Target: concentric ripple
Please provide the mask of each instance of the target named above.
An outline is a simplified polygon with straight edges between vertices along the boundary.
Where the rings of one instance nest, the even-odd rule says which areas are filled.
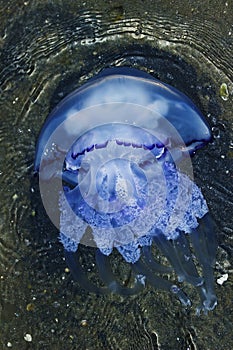
[[[0,133],[0,231],[1,319],[8,322],[1,335],[0,344],[3,349],[11,341],[15,347],[25,348],[24,334],[33,331],[33,342],[42,348],[59,348],[62,340],[66,339],[66,349],[73,349],[81,337],[87,339],[86,348],[121,348],[133,349],[152,348],[151,342],[145,345],[145,340],[150,338],[142,334],[145,323],[129,322],[123,317],[130,308],[127,301],[114,309],[118,316],[113,319],[111,315],[114,305],[98,313],[85,294],[78,304],[86,306],[81,310],[67,308],[68,304],[74,306],[74,297],[68,293],[66,275],[61,279],[61,260],[58,256],[58,245],[52,250],[52,242],[56,242],[57,233],[48,223],[37,192],[36,183],[31,172],[37,137],[47,115],[62,98],[106,67],[129,65],[145,71],[186,93],[207,117],[214,132],[213,143],[194,158],[195,179],[202,188],[219,230],[219,241],[223,249],[219,263],[219,274],[227,271],[232,250],[230,239],[232,232],[232,203],[233,191],[231,178],[233,146],[232,139],[232,95],[233,89],[232,10],[230,1],[216,2],[210,6],[210,2],[138,1],[137,6],[132,0],[116,6],[114,2],[68,1],[43,2],[38,0],[20,1],[0,1],[0,118],[1,122]],[[166,307],[166,314],[159,300],[156,304],[154,295],[134,305],[138,313],[145,313],[145,320],[149,318],[151,330],[160,325],[161,342],[164,348],[180,349],[188,347],[184,334],[192,334],[197,348],[206,348],[206,329],[201,326],[198,330],[200,337],[195,337],[194,328],[186,324],[187,320],[180,326],[182,316],[168,323],[169,313],[173,314],[173,308]],[[223,329],[226,339],[228,335],[225,325],[231,321],[224,311],[214,327],[208,326],[208,348],[223,348],[223,338],[217,336],[213,329]],[[219,91],[224,82],[230,94],[226,101],[221,98]],[[223,305],[229,305],[222,287],[218,292]],[[82,318],[90,323],[88,327],[76,327]],[[35,304],[36,313],[26,311],[27,304]],[[128,277],[123,269],[118,268],[118,273],[126,282]],[[55,266],[48,279],[48,266]],[[31,328],[37,317],[37,330]],[[66,296],[58,294],[58,290],[66,291]],[[64,311],[57,305],[64,302]],[[108,330],[109,338],[102,330]],[[59,321],[66,319],[64,325]],[[118,338],[121,331],[124,336]],[[176,331],[183,328],[184,332]]]

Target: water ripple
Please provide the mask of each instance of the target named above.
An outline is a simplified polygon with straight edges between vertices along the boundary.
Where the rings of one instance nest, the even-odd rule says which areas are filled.
[[[13,328],[24,334],[26,325],[30,328],[34,316],[25,311],[27,303],[39,303],[36,315],[40,321],[37,332],[38,346],[59,349],[59,336],[54,330],[62,319],[67,319],[59,331],[67,342],[67,349],[74,348],[71,335],[78,344],[80,335],[92,345],[97,343],[100,348],[123,349],[159,349],[156,328],[159,324],[163,346],[176,344],[179,349],[187,345],[187,341],[178,344],[176,340],[184,334],[190,334],[188,326],[180,333],[168,322],[168,314],[173,315],[173,304],[168,298],[162,307],[158,302],[156,311],[154,306],[159,295],[145,294],[139,300],[140,305],[144,305],[145,313],[151,322],[150,326],[134,315],[142,312],[142,308],[132,301],[118,302],[93,299],[80,291],[73,296],[71,282],[63,272],[64,266],[56,231],[49,223],[40,201],[36,179],[33,178],[32,169],[36,139],[45,119],[53,107],[66,95],[82,84],[105,67],[127,65],[139,68],[176,87],[190,96],[207,117],[210,124],[217,131],[213,143],[197,155],[195,170],[199,184],[203,189],[220,231],[221,245],[226,251],[226,259],[230,258],[232,223],[232,188],[230,184],[232,155],[232,132],[233,58],[232,26],[224,19],[216,21],[208,14],[204,17],[198,16],[199,4],[193,4],[193,12],[187,11],[186,15],[172,8],[178,4],[170,1],[165,10],[160,5],[165,5],[166,1],[153,3],[157,10],[150,11],[144,2],[137,8],[111,4],[102,10],[95,5],[89,9],[80,2],[70,1],[66,7],[61,0],[42,3],[38,0],[19,2],[13,1],[0,3],[0,121],[0,198],[2,205],[0,209],[0,250],[1,304],[0,311],[8,321],[12,312],[12,327],[4,333],[9,335]],[[93,323],[85,330],[77,326],[80,312],[83,318],[88,317]],[[210,326],[209,348],[217,347],[221,343]],[[222,82],[228,85],[229,97],[227,101],[222,100],[219,91]],[[126,325],[123,315],[132,307],[134,312]],[[95,301],[107,306],[95,311]],[[219,217],[219,207],[224,211],[224,218]],[[19,314],[23,322],[18,322],[15,314]],[[63,303],[63,309],[59,309],[58,302]],[[4,343],[3,348],[9,339],[4,336]],[[54,321],[56,311],[59,322]],[[119,332],[125,336],[119,340]],[[68,301],[73,308],[67,307]],[[199,338],[196,343],[202,344]],[[221,304],[216,311],[221,310]],[[106,338],[110,333],[111,339]]]

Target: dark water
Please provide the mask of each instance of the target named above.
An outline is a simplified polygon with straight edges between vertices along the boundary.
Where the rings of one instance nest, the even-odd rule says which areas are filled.
[[[0,160],[0,197],[1,201],[0,224],[0,349],[71,349],[88,350],[115,349],[210,350],[229,350],[233,348],[232,327],[233,318],[232,295],[232,216],[233,202],[232,167],[233,145],[232,135],[233,57],[233,10],[231,1],[163,1],[129,1],[125,2],[105,1],[13,1],[0,1]],[[142,69],[185,92],[202,111],[210,123],[214,137],[213,141],[206,149],[199,151],[193,160],[195,179],[203,191],[217,225],[219,247],[215,275],[216,280],[224,274],[230,274],[224,285],[215,284],[219,303],[215,310],[207,315],[195,316],[197,302],[195,290],[186,286],[193,297],[194,305],[190,310],[184,310],[179,303],[166,293],[160,292],[148,287],[138,297],[122,298],[116,295],[101,297],[85,293],[72,279],[66,268],[61,244],[57,240],[58,233],[47,217],[40,199],[37,180],[33,177],[32,167],[38,133],[48,113],[63,97],[85,82],[104,67],[126,65]],[[89,250],[84,257],[88,260]]]

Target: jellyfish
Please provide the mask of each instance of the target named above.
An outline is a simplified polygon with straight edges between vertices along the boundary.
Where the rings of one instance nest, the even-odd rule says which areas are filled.
[[[138,293],[148,284],[156,288],[168,291],[177,297],[184,306],[191,306],[191,300],[182,288],[182,281],[195,287],[200,297],[200,303],[196,312],[213,310],[217,303],[214,287],[214,276],[213,272],[217,247],[214,223],[210,215],[207,204],[199,187],[193,182],[191,156],[211,140],[210,130],[202,114],[187,96],[143,71],[127,67],[113,67],[105,69],[96,76],[62,100],[49,116],[43,126],[37,143],[35,161],[35,172],[39,173],[40,192],[44,206],[52,222],[58,227],[60,234],[59,238],[64,247],[66,261],[75,279],[90,292],[101,294],[114,293],[125,295],[132,295]],[[79,244],[94,247],[96,264],[101,282],[100,284],[93,283],[79,260]],[[112,251],[116,249],[133,271],[133,283],[127,286],[120,282],[112,270],[110,262]],[[158,261],[152,252],[155,246],[167,260],[169,266]],[[178,284],[173,283],[165,277],[171,273],[176,273]]]

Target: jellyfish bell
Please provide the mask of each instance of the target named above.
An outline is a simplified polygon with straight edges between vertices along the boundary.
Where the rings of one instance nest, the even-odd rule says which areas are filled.
[[[101,293],[115,292],[125,295],[135,294],[143,288],[146,282],[158,288],[171,291],[185,305],[190,305],[191,301],[181,289],[157,274],[174,270],[178,277],[179,283],[185,281],[195,286],[199,291],[201,302],[199,310],[212,310],[216,304],[212,266],[215,258],[216,244],[212,221],[203,195],[192,179],[192,166],[189,154],[202,147],[210,140],[211,136],[207,123],[201,113],[187,97],[174,88],[155,79],[146,73],[130,68],[111,68],[105,70],[68,96],[58,105],[45,122],[37,144],[35,162],[35,171],[39,171],[40,190],[43,203],[50,218],[60,231],[60,240],[64,246],[66,259],[74,275],[85,288],[92,292]],[[107,287],[95,286],[88,278],[78,259],[78,248],[80,243],[95,247],[97,264],[100,276]],[[117,249],[135,273],[135,284],[131,287],[124,287],[117,280],[110,268],[109,259],[113,249]],[[154,243],[167,258],[171,266],[170,268],[160,265],[153,256],[150,248]],[[191,253],[188,235],[202,269],[202,275],[199,274]],[[91,230],[92,238],[87,234]]]
[[[209,128],[202,114],[188,97],[173,87],[163,83],[150,75],[137,69],[125,67],[115,67],[106,69],[88,82],[63,99],[47,118],[41,131],[37,145],[34,165],[37,172],[39,169],[42,155],[49,139],[58,126],[63,125],[65,130],[62,130],[64,139],[69,139],[69,135],[75,134],[77,136],[83,133],[91,127],[97,126],[101,123],[118,122],[122,122],[131,123],[150,130],[156,130],[163,129],[164,120],[167,120],[175,129],[180,136],[180,138],[189,152],[193,152],[211,140],[211,134]],[[73,123],[76,118],[71,118],[79,112],[86,110],[94,106],[100,106],[104,109],[97,120],[88,118],[89,114],[81,120],[78,118],[77,123]],[[145,118],[138,113],[131,112],[129,105],[141,106],[151,110],[153,113]],[[172,147],[177,146],[172,130],[166,130],[166,137],[170,140]],[[117,105],[111,106],[115,103],[120,103],[117,109]]]

